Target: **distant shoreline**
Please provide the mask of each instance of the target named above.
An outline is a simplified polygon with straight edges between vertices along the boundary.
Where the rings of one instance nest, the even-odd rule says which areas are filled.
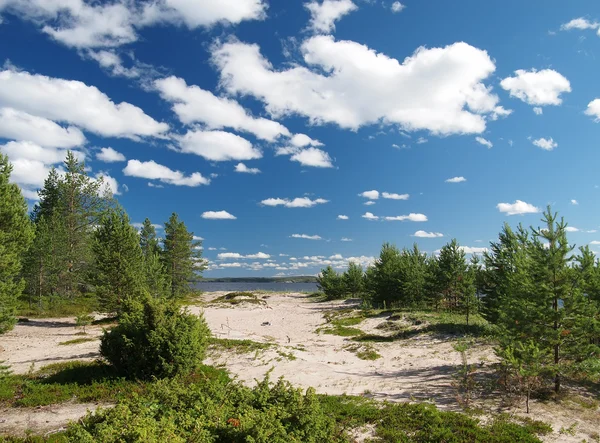
[[[195,282],[198,283],[205,282],[218,283],[272,283],[276,282],[280,283],[284,282],[289,283],[317,283],[317,278],[313,276],[291,276],[289,277],[239,277],[231,278],[227,277],[221,278],[204,278]]]

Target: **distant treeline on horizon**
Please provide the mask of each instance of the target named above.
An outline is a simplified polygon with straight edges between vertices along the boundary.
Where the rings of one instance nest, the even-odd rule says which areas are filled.
[[[235,282],[246,283],[244,282],[253,283],[264,283],[279,282],[302,283],[317,283],[317,276],[289,276],[287,277],[239,277],[231,278],[227,277],[221,278],[203,278],[198,282],[219,282],[228,283]]]

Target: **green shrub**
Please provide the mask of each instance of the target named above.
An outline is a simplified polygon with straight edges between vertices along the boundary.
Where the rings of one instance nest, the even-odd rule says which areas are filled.
[[[267,377],[253,389],[222,379],[214,380],[208,383],[184,383],[179,379],[160,380],[143,396],[134,396],[121,402],[113,409],[89,415],[79,423],[71,425],[67,432],[69,440],[83,443],[101,441],[105,443],[120,442],[199,442],[203,443],[232,442],[278,443],[299,442],[343,442],[344,438],[336,436],[335,421],[324,413],[318,398],[311,388],[305,393],[282,380],[272,385]]]
[[[180,309],[175,303],[159,299],[148,299],[142,301],[128,300],[125,304],[124,311],[119,324],[110,331],[105,331],[100,348],[101,354],[114,366],[118,373],[126,377],[142,379],[172,377],[176,375],[190,373],[200,364],[203,359],[210,335],[210,331],[203,317],[198,317]]]

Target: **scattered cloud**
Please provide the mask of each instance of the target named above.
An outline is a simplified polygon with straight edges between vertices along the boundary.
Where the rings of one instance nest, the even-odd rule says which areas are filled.
[[[596,122],[600,122],[600,99],[595,99],[589,103],[587,108],[585,112],[585,114],[594,118]]]
[[[371,200],[367,201],[363,204],[367,206],[375,205],[376,203],[375,201]]]
[[[207,211],[202,213],[201,217],[205,219],[216,220],[235,220],[238,218],[226,211],[222,210],[220,211]]]
[[[424,222],[428,221],[428,219],[426,215],[418,213],[410,213],[409,215],[395,216],[388,216],[384,217],[384,220],[389,221],[405,221],[420,222]]]
[[[340,241],[345,242],[352,242],[353,240],[353,239],[345,237],[342,237]]]
[[[210,27],[218,23],[235,24],[248,20],[259,20],[264,19],[267,5],[263,0],[220,0],[216,2],[208,0],[180,0],[156,1],[136,3],[125,0],[116,0],[112,2],[89,3],[82,0],[56,1],[38,0],[5,0],[0,5],[0,12],[9,12],[40,26],[41,31],[62,44],[78,49],[116,47],[132,43],[138,40],[138,30],[148,26],[169,24],[177,26],[184,25],[190,29],[201,27]]]
[[[261,173],[260,169],[256,168],[249,168],[243,163],[238,163],[235,167],[235,171],[239,173],[257,174]]]
[[[376,200],[379,199],[379,192],[376,190],[372,190],[370,191],[366,191],[359,194],[359,196],[372,200]]]
[[[96,154],[96,159],[108,163],[117,162],[121,162],[126,161],[126,157],[121,153],[117,151],[110,147],[102,148]]]
[[[320,149],[313,147],[308,148],[300,150],[291,156],[291,160],[298,162],[303,165],[307,166],[325,168],[332,168],[333,166],[332,161],[328,153]]]
[[[173,76],[156,80],[153,84],[164,100],[173,103],[172,109],[182,123],[188,125],[196,123],[202,123],[210,130],[229,128],[239,131],[251,133],[260,139],[272,142],[276,140],[281,136],[291,136],[289,130],[280,123],[264,118],[255,118],[236,101],[226,97],[217,97],[211,92],[194,85],[188,86],[184,79]]]
[[[381,194],[384,199],[401,200],[408,200],[410,196],[409,194],[401,194],[384,192]]]
[[[421,231],[423,230],[417,230],[413,235],[414,237],[425,238],[440,238],[445,236],[441,233],[431,232]]]
[[[276,198],[269,198],[261,201],[261,205],[274,207],[275,206],[283,206],[289,208],[309,208],[315,206],[319,204],[324,204],[330,201],[325,199],[319,198],[312,200],[307,197],[299,197],[292,200],[288,199]]]
[[[398,1],[396,1],[392,3],[391,7],[391,11],[394,13],[398,13],[405,9],[406,7],[405,5]]]
[[[302,115],[317,124],[334,123],[343,128],[354,129],[373,123],[398,124],[409,131],[426,130],[438,135],[482,133],[486,126],[486,115],[500,115],[509,112],[498,106],[499,98],[483,83],[495,70],[495,65],[487,52],[464,43],[457,43],[441,48],[418,48],[412,56],[404,58],[402,62],[377,52],[366,46],[352,41],[336,41],[332,35],[308,37],[302,44],[300,50],[308,67],[298,65],[278,71],[261,53],[258,45],[229,40],[212,47],[212,60],[221,75],[221,84],[228,93],[254,96],[264,103],[267,111],[275,118],[291,115]]]
[[[547,69],[539,71],[534,69],[530,71],[522,70],[515,71],[515,77],[508,77],[502,80],[500,84],[502,88],[508,91],[512,97],[515,97],[531,105],[543,106],[544,105],[560,105],[562,102],[561,94],[571,92],[570,82],[562,75],[555,70]]]
[[[8,107],[46,119],[68,123],[105,137],[120,137],[136,139],[140,137],[161,136],[169,129],[167,124],[158,122],[146,114],[138,107],[126,102],[116,104],[109,97],[94,86],[89,86],[80,81],[60,79],[21,71],[5,70],[0,72],[0,107]]]
[[[257,254],[242,255],[238,253],[228,252],[224,253],[218,253],[217,258],[221,260],[232,259],[269,259],[271,256],[268,254],[261,252],[255,253]]]
[[[579,202],[575,199],[571,199],[570,202],[573,205],[579,205]]]
[[[362,215],[362,218],[364,218],[368,220],[379,220],[379,218],[380,217],[376,216],[370,212],[366,212],[366,213]]]
[[[542,211],[533,205],[517,199],[514,203],[499,203],[497,206],[500,212],[505,213],[508,215],[520,215],[532,213],[538,213]]]
[[[561,30],[566,31],[576,29],[580,30],[595,29],[599,29],[599,36],[600,34],[600,23],[591,21],[583,17],[573,19],[567,23],[561,25]]]
[[[476,137],[475,140],[480,144],[485,146],[489,149],[493,147],[493,143],[490,141],[482,137]]]
[[[323,238],[317,235],[298,234],[293,234],[289,237],[294,238],[304,239],[313,240],[320,240]]]
[[[164,183],[180,186],[184,186],[195,187],[201,185],[206,185],[210,184],[210,179],[205,178],[201,173],[195,172],[188,176],[181,172],[172,170],[166,166],[157,163],[151,160],[144,162],[137,160],[129,160],[126,167],[123,170],[124,175],[129,176],[154,180],[158,180]]]
[[[177,137],[178,144],[180,152],[198,155],[210,161],[250,160],[262,158],[262,152],[257,149],[247,140],[235,134],[222,131],[216,131],[190,130],[185,135]]]
[[[545,139],[547,138],[538,138],[540,139],[533,140],[532,143],[536,146],[544,150],[551,151],[557,147],[559,145],[552,139],[554,138]]]
[[[450,183],[457,183],[466,182],[467,180],[465,177],[461,176],[456,176],[458,177],[453,177],[445,180],[445,182]]]
[[[310,30],[316,33],[325,33],[327,34],[335,31],[335,22],[339,20],[344,16],[358,9],[358,7],[350,0],[322,0],[320,3],[316,0],[304,4],[305,8],[310,12],[311,18],[308,26]]]
[[[0,108],[0,138],[19,141],[26,141],[34,143],[44,148],[73,148],[85,144],[86,139],[82,132],[77,128],[72,126],[66,127],[61,126],[49,119],[37,116],[8,107],[4,108]]]
[[[539,107],[533,107],[533,112],[537,115],[542,115],[543,113],[543,108]]]
[[[337,218],[339,220],[348,220],[349,218],[348,216],[344,215],[338,215]]]

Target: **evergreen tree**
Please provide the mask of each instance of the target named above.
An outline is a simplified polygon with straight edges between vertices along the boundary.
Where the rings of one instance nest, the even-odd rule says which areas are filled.
[[[197,273],[206,268],[201,258],[201,242],[194,241],[193,237],[193,233],[189,232],[184,222],[179,220],[177,214],[173,213],[167,223],[165,223],[165,232],[164,249],[162,257],[167,277],[171,287],[171,297],[180,297],[186,295],[191,289],[190,280],[197,276]]]
[[[7,156],[0,154],[0,333],[6,332],[14,326],[17,301],[23,290],[25,283],[20,277],[23,257],[33,239],[33,230],[27,212],[27,205],[17,185],[9,182],[12,168]]]
[[[404,250],[402,256],[404,262],[402,282],[403,298],[403,303],[407,306],[413,307],[418,305],[422,305],[425,301],[427,270],[427,255],[420,252],[416,242],[411,250]]]
[[[548,208],[543,219],[545,227],[536,229],[531,228],[532,238],[522,244],[515,255],[515,271],[508,276],[509,281],[507,285],[512,289],[501,298],[498,324],[503,329],[500,337],[501,349],[511,347],[516,348],[515,343],[531,340],[536,342],[552,369],[554,381],[554,390],[558,393],[561,387],[562,373],[575,363],[600,355],[600,348],[589,339],[594,335],[595,322],[593,320],[597,313],[595,306],[584,293],[580,280],[581,272],[571,266],[574,258],[571,254],[573,247],[568,244],[566,233],[566,223]],[[516,358],[525,358],[516,354]]]
[[[465,281],[467,274],[467,266],[465,253],[460,247],[456,239],[453,240],[441,248],[438,260],[438,270],[437,277],[444,300],[447,308],[451,310],[459,310],[468,289],[469,283]]]
[[[317,278],[317,283],[319,290],[323,292],[327,297],[329,299],[336,299],[343,298],[345,294],[345,287],[343,277],[329,265],[327,268],[321,270],[321,272]]]
[[[85,278],[93,259],[91,248],[93,229],[99,222],[101,217],[110,207],[112,200],[108,190],[101,179],[97,180],[87,176],[84,163],[79,161],[70,150],[65,161],[65,174],[58,184],[60,198],[59,209],[64,221],[66,241],[65,255],[67,270],[61,277],[62,289],[67,296],[71,297],[76,294],[85,283]]]
[[[39,202],[35,204],[31,216],[32,222],[37,223],[44,216],[47,220],[51,216],[59,205],[60,199],[60,193],[59,184],[60,178],[56,168],[53,167],[50,171],[44,182],[44,185],[42,189],[38,190]]]
[[[66,263],[65,254],[66,242],[64,226],[62,219],[58,213],[48,213],[39,217],[35,225],[35,238],[26,256],[24,271],[27,282],[27,292],[29,296],[30,308],[36,298],[39,309],[43,308],[42,303],[43,297],[47,295],[53,296],[56,292]]]
[[[515,282],[514,276],[517,271],[516,262],[516,258],[518,253],[529,240],[529,233],[520,225],[515,233],[506,222],[499,236],[498,242],[491,242],[489,251],[485,251],[483,255],[483,261],[485,264],[485,271],[482,272],[482,291],[485,296],[482,299],[482,315],[489,321],[493,323],[497,322],[502,298],[511,293],[512,289],[511,285]]]
[[[402,274],[401,252],[394,246],[388,243],[384,243],[381,250],[379,258],[375,262],[373,266],[373,271],[370,276],[373,280],[369,284],[373,292],[373,303],[380,305],[384,304],[388,306],[402,298],[402,286],[401,282]]]
[[[94,239],[92,248],[95,258],[94,269],[91,275],[91,281],[95,287],[101,309],[105,312],[113,312],[120,313],[125,299],[129,297],[138,297],[146,292],[143,257],[137,232],[130,224],[129,216],[120,208],[108,211],[101,219],[100,224],[94,234]]]
[[[348,269],[343,275],[343,279],[345,290],[345,292],[351,294],[354,298],[363,292],[363,271],[361,266],[354,261],[350,261],[348,265]]]
[[[143,255],[145,280],[148,291],[152,297],[157,298],[166,297],[170,295],[171,288],[161,256],[162,250],[161,250],[154,225],[146,217],[140,230],[140,245]]]
[[[158,239],[156,234],[156,230],[154,226],[148,218],[146,218],[140,230],[140,246],[142,250],[144,257],[150,257],[161,252]]]

